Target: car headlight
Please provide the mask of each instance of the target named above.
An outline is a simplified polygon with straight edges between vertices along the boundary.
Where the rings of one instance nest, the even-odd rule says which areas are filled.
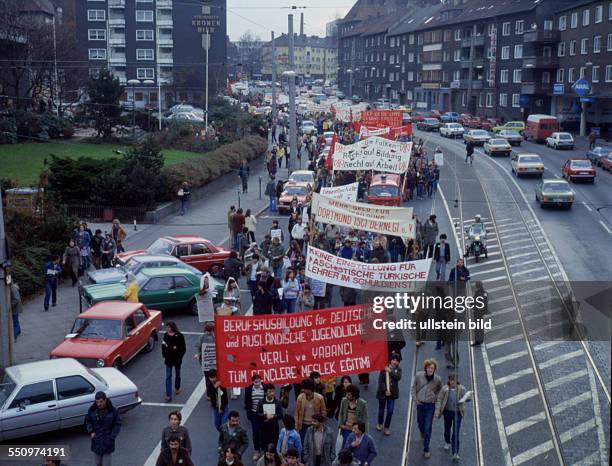
[[[475,236],[474,240],[476,241],[480,241],[480,236]]]
[[[103,358],[102,360],[101,358],[96,361],[96,365],[99,367],[103,367],[105,366],[105,362]]]

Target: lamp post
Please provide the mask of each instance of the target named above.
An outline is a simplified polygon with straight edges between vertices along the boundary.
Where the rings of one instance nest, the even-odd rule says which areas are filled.
[[[295,96],[295,79],[296,73],[291,70],[282,73],[282,76],[287,76],[289,83],[289,107],[290,129],[290,157],[288,160],[289,165],[288,170],[290,175],[292,170],[292,162],[293,157],[297,156],[297,146],[296,123]]]
[[[147,130],[150,130],[150,89],[148,89],[147,98],[147,106],[146,110],[147,110],[148,119]],[[150,79],[148,79],[143,81],[143,84],[150,86],[155,85],[154,81]]]
[[[132,88],[132,109],[133,119],[132,124],[133,122],[132,129],[132,137],[135,138],[135,86],[137,86],[141,84],[140,80],[136,79],[131,79],[127,81],[127,84],[131,86]]]

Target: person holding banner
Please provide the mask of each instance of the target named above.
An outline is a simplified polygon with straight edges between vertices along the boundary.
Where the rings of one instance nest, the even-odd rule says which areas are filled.
[[[196,352],[193,359],[197,359],[204,373],[207,397],[210,401],[210,394],[215,389],[211,383],[209,378],[211,370],[216,368],[216,360],[215,362],[215,366],[209,368],[205,366],[206,361],[204,359],[205,354],[203,350],[207,348],[214,348],[215,343],[214,322],[207,322],[204,329],[204,333],[198,338],[198,342],[195,344]]]

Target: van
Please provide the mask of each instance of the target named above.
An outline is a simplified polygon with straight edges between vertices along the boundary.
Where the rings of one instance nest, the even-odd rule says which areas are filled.
[[[372,179],[368,193],[368,203],[377,205],[390,206],[400,206],[401,201],[400,192],[401,176],[396,174],[377,174]]]
[[[523,134],[525,140],[531,140],[542,143],[555,132],[559,131],[559,124],[556,117],[548,115],[536,114],[528,116]]]

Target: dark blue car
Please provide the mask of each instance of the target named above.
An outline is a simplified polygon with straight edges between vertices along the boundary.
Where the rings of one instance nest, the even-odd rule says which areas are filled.
[[[445,123],[456,122],[457,122],[459,118],[459,114],[455,112],[445,112],[441,117],[441,122]]]

